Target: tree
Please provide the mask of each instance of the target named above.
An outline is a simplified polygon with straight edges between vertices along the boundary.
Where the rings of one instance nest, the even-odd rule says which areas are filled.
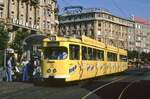
[[[23,32],[18,30],[16,33],[15,39],[11,45],[11,49],[12,48],[17,52],[18,56],[19,60],[23,52],[23,41],[26,37],[30,35],[30,33],[28,32]]]
[[[140,55],[140,57],[142,61],[146,61],[148,58],[148,53],[142,52]]]
[[[0,50],[4,50],[6,48],[8,44],[7,45],[9,38],[9,33],[8,32],[4,30],[4,26],[0,25]]]
[[[148,57],[148,61],[150,61],[150,51],[147,56]]]
[[[128,58],[130,59],[134,59],[134,58],[138,59],[138,52],[136,51],[128,51]]]

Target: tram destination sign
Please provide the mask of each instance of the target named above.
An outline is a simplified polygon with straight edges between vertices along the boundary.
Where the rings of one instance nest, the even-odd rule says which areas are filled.
[[[49,39],[51,41],[56,41],[56,36],[50,36]]]
[[[59,42],[49,42],[48,41],[47,46],[53,46],[51,47],[59,46]]]

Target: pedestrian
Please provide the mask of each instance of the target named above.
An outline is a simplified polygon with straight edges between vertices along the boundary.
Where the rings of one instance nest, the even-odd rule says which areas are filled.
[[[23,66],[22,73],[23,73],[22,77],[22,81],[28,81],[29,79],[29,60],[28,62],[27,58],[23,58],[23,60],[21,64]]]
[[[28,67],[29,65],[28,69],[29,79],[31,82],[33,80],[33,76],[34,66],[32,58],[29,62]]]
[[[12,70],[14,74],[12,77],[12,78],[14,82],[17,78],[17,75],[18,71],[16,58],[14,53],[11,54],[12,58],[11,62],[12,64]]]
[[[37,57],[34,61],[34,69],[33,74],[34,78],[38,75],[36,74],[40,74],[40,59],[38,58]]]
[[[17,64],[16,58],[14,54],[12,54],[12,66],[14,70]]]
[[[61,60],[68,58],[67,57],[67,53],[65,52],[60,52],[58,56],[58,59]]]
[[[5,81],[9,82],[12,82],[12,77],[13,73],[12,68],[12,57],[9,57],[8,61],[7,59],[6,70],[6,74],[7,80]]]

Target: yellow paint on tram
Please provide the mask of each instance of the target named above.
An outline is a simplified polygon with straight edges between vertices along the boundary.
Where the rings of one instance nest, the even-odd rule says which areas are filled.
[[[127,63],[127,51],[119,48],[108,45],[105,44],[96,40],[83,36],[79,39],[71,37],[63,37],[51,36],[43,40],[43,56],[44,56],[42,60],[42,77],[46,79],[57,80],[62,79],[66,82],[75,81],[92,78],[104,75],[121,72],[126,70],[128,68]]]

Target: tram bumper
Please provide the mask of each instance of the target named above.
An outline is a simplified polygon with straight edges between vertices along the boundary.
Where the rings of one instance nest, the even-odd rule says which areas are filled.
[[[53,84],[62,84],[66,83],[66,77],[69,77],[67,76],[55,76],[45,75],[47,76],[43,76],[43,80],[46,82]]]
[[[44,75],[43,78],[47,79],[51,78],[56,79],[63,79],[70,78],[70,75],[58,75],[60,76],[56,75],[54,76],[48,75]]]

